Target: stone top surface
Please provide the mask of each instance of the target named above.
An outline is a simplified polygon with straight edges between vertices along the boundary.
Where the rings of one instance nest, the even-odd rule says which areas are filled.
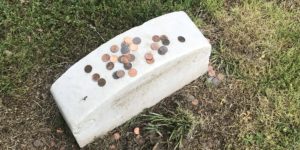
[[[201,49],[201,47],[206,47],[210,45],[206,38],[201,34],[199,30],[184,12],[173,12],[148,21],[141,25],[133,28],[115,37],[102,45],[90,53],[72,66],[58,79],[54,83],[51,88],[51,92],[53,95],[59,108],[70,127],[72,129],[72,125],[79,124],[83,119],[89,115],[96,109],[105,102],[112,99],[120,98],[121,93],[125,93],[136,88],[139,84],[145,80],[151,80],[151,76],[155,74],[155,70],[160,67],[166,65],[173,60],[188,54],[190,50]],[[112,53],[110,49],[112,45],[117,44],[119,48],[125,37],[141,37],[141,42],[138,46],[138,50],[131,52],[135,56],[135,60],[131,66],[137,70],[136,76],[130,77],[127,70],[124,70],[123,64],[116,62],[112,70],[107,70],[106,66],[107,62],[103,62],[101,57],[105,54],[121,56],[122,55],[120,50],[116,53]],[[170,42],[168,46],[168,51],[165,55],[161,55],[156,51],[151,50],[150,46],[151,46],[153,35],[167,35]],[[104,86],[99,86],[98,83],[92,80],[92,75],[97,72],[106,82]],[[125,76],[119,79],[114,79],[112,75],[113,72],[121,69],[125,71]],[[145,61],[145,54],[148,52],[152,53],[155,59],[154,63],[150,64]],[[92,69],[90,73],[86,73],[84,69],[88,65],[92,66]],[[184,37],[185,41],[181,43],[178,39],[178,35]],[[149,79],[143,78],[147,74],[152,74],[147,78]]]

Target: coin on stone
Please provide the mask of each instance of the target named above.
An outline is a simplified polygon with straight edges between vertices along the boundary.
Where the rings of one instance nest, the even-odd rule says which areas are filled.
[[[123,70],[118,70],[116,73],[117,77],[120,78],[124,77],[125,73]]]
[[[163,45],[168,46],[170,43],[169,39],[163,39],[162,42]]]
[[[122,46],[121,48],[121,52],[122,54],[126,54],[129,53],[129,46]]]
[[[120,57],[120,63],[124,63],[122,64],[126,63],[129,63],[129,60],[127,55],[123,55],[121,56]]]
[[[160,41],[160,37],[158,35],[154,35],[153,37],[152,35],[152,40],[155,42],[159,42]]]
[[[129,48],[131,51],[135,51],[138,50],[138,45],[134,44],[130,44],[129,47]]]
[[[159,38],[161,39],[159,40],[165,40],[169,38],[165,35],[161,35]]]
[[[115,71],[114,73],[113,71],[112,77],[115,79],[119,79],[119,77],[117,75],[117,71]]]
[[[132,38],[127,36],[127,37],[124,38],[124,42],[127,44],[131,44],[132,42]]]
[[[133,77],[137,75],[137,70],[135,68],[131,68],[130,70],[129,68],[128,75],[131,77]]]
[[[128,58],[129,62],[133,62],[135,59],[135,55],[131,54],[128,54]]]
[[[183,42],[185,42],[185,38],[182,36],[178,36],[178,41]]]
[[[153,59],[153,55],[150,53],[146,53],[144,56],[146,60],[150,60]]]
[[[110,57],[110,61],[113,62],[117,62],[118,60],[118,56],[114,55],[111,55]]]
[[[139,37],[134,37],[132,41],[134,44],[139,45],[141,42],[141,38]]]
[[[110,59],[110,55],[108,54],[103,54],[102,57],[102,61],[105,62],[109,61]]]
[[[124,65],[124,69],[128,70],[132,68],[132,64],[130,63],[124,63],[123,67]]]
[[[108,62],[106,65],[107,70],[112,70],[114,67],[114,63],[112,62]]]
[[[86,65],[84,69],[84,70],[86,73],[90,73],[92,70],[92,66],[90,65]]]
[[[115,53],[119,51],[119,46],[117,45],[113,45],[110,47],[110,51],[113,53]]]
[[[97,81],[100,79],[100,75],[97,73],[96,73],[92,75],[92,80]]]
[[[168,51],[168,48],[166,46],[162,46],[158,49],[158,53],[161,55],[165,55]]]
[[[151,43],[150,47],[151,47],[152,50],[158,50],[160,46],[159,45],[158,43]]]
[[[146,63],[148,64],[152,64],[156,61],[153,59],[149,60],[146,60]]]
[[[101,87],[105,86],[106,82],[106,80],[102,78],[101,77],[98,81],[98,85]]]

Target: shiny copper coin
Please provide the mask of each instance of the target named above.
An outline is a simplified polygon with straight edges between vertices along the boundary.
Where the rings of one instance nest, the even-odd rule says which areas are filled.
[[[117,45],[113,45],[110,47],[110,51],[114,53],[118,52],[119,50],[119,46]]]
[[[133,68],[132,68],[128,71],[128,75],[131,77],[135,77],[137,74],[137,70]]]
[[[111,55],[110,57],[110,61],[113,62],[117,62],[118,60],[118,56],[114,55]]]
[[[147,64],[152,64],[156,61],[153,59],[149,60],[146,60]]]
[[[121,57],[120,55],[120,58],[119,62],[122,63],[129,63],[128,56],[126,55],[122,55]]]
[[[185,38],[182,36],[178,36],[177,40],[178,38],[178,41],[183,42],[185,42]]]
[[[160,38],[160,40],[165,40],[169,38],[165,35],[161,35]]]
[[[158,50],[160,46],[159,45],[158,43],[152,43],[150,46],[152,50]]]
[[[119,77],[117,75],[117,71],[115,71],[112,75],[113,78],[115,79],[119,79]]]
[[[92,79],[95,81],[98,81],[100,79],[100,75],[97,73],[96,73],[92,75]]]
[[[128,54],[128,58],[129,62],[133,62],[135,59],[135,55],[131,54]]]
[[[114,63],[112,62],[108,62],[106,65],[107,70],[112,70],[114,67]]]
[[[120,78],[124,77],[125,73],[123,70],[118,70],[116,73],[117,77]]]
[[[102,57],[102,61],[105,62],[109,61],[110,59],[110,55],[108,54],[103,54]]]
[[[90,65],[86,65],[84,69],[84,70],[86,73],[90,73],[92,70],[92,66]]]
[[[133,43],[137,45],[141,43],[141,38],[139,37],[134,37],[132,41]]]
[[[152,40],[155,42],[159,42],[160,41],[160,37],[158,35],[154,35],[153,37],[152,35]]]
[[[102,78],[101,77],[98,81],[98,85],[101,87],[105,86],[106,82],[106,80]]]
[[[129,48],[131,51],[135,51],[138,50],[138,45],[134,44],[130,44],[129,47]]]
[[[146,53],[145,56],[144,56],[146,60],[149,60],[153,59],[153,55],[150,53]]]
[[[158,53],[161,55],[165,55],[168,51],[168,48],[166,46],[162,46],[158,49]]]
[[[162,42],[163,45],[168,46],[170,43],[171,42],[167,39],[163,39]]]
[[[132,42],[132,38],[130,37],[126,37],[125,36],[124,41],[126,44],[131,44]]]
[[[132,64],[130,63],[126,63],[122,66],[124,66],[124,69],[128,70],[132,68]]]

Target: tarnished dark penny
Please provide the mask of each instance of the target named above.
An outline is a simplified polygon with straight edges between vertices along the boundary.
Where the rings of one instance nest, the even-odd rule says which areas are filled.
[[[185,42],[185,38],[182,36],[178,36],[178,41],[183,42]]]
[[[118,70],[116,73],[117,77],[120,78],[124,77],[125,73],[123,70]]]
[[[98,85],[101,87],[105,86],[106,82],[106,80],[102,78],[101,77],[98,81]]]
[[[96,73],[92,75],[92,80],[97,81],[100,79],[100,75],[97,73]]]
[[[159,45],[158,43],[152,43],[150,46],[152,50],[158,50],[160,46]]]
[[[165,40],[169,38],[165,35],[161,35],[160,38],[160,40]]]
[[[119,50],[119,46],[117,45],[113,45],[110,47],[110,51],[114,53],[118,52]]]
[[[158,53],[161,55],[163,55],[167,53],[168,52],[168,48],[166,46],[162,46],[158,49]]]
[[[160,37],[158,35],[154,35],[153,37],[152,35],[152,40],[155,42],[159,42],[160,41]]]
[[[162,42],[163,45],[168,46],[170,43],[171,42],[167,39],[163,39]]]
[[[153,59],[153,55],[150,53],[146,53],[144,56],[144,57],[146,60],[150,60]]]
[[[90,65],[86,65],[84,69],[84,70],[86,73],[90,73],[92,70],[92,66]]]
[[[121,47],[121,53],[124,54],[125,54],[129,53],[129,46],[127,45],[125,45]]]
[[[141,38],[140,37],[136,37],[134,38],[133,38],[132,42],[137,45],[141,43]]]
[[[102,57],[102,61],[105,62],[109,61],[110,59],[110,55],[108,54],[103,54]]]
[[[107,70],[112,70],[114,67],[114,63],[112,62],[108,62],[106,65]]]
[[[135,68],[131,68],[128,72],[128,75],[131,77],[135,77],[137,74],[137,70]]]
[[[124,69],[128,70],[132,68],[132,64],[130,63],[126,63],[122,66],[124,66]]]
[[[133,62],[135,59],[135,55],[131,54],[128,54],[128,58],[129,62]]]
[[[112,75],[113,78],[115,79],[119,79],[119,77],[117,75],[117,71],[115,71]]]
[[[146,60],[147,64],[152,64],[156,61],[153,59],[149,60]]]

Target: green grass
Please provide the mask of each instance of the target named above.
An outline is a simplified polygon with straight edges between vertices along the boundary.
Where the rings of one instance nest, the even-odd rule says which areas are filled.
[[[150,19],[169,12],[180,10],[186,11],[196,24],[211,41],[213,48],[211,61],[217,71],[226,74],[226,80],[218,87],[206,86],[204,76],[186,87],[179,93],[192,94],[198,98],[204,105],[196,109],[190,107],[183,97],[171,96],[172,101],[180,102],[182,106],[177,109],[166,105],[164,108],[174,113],[167,113],[157,110],[143,113],[147,119],[143,122],[142,115],[120,127],[122,135],[126,135],[128,131],[139,124],[147,124],[147,128],[159,132],[168,137],[165,142],[172,143],[169,148],[183,145],[191,131],[199,131],[190,145],[185,148],[208,149],[299,149],[300,145],[300,27],[300,3],[296,0],[247,0],[243,1],[229,0],[163,0],[143,1],[115,0],[93,1],[23,1],[8,1],[0,1],[0,85],[0,113],[4,114],[0,122],[0,146],[5,149],[15,144],[20,149],[24,144],[29,149],[35,134],[39,138],[43,137],[47,140],[58,139],[57,144],[71,148],[75,142],[71,134],[67,131],[62,137],[53,133],[58,126],[67,129],[49,93],[49,87],[58,76],[65,71],[68,67],[105,42],[115,36]],[[137,146],[130,142],[134,137],[122,136],[120,147],[125,148]],[[88,147],[92,149],[104,145],[108,146],[113,142],[107,137],[103,144],[100,139]],[[197,126],[193,129],[197,119],[203,120],[201,126]],[[51,132],[44,133],[39,130],[46,127],[50,128]],[[147,143],[137,148],[145,148],[154,144]],[[35,103],[41,105],[36,108]],[[167,100],[160,104],[167,103]]]

